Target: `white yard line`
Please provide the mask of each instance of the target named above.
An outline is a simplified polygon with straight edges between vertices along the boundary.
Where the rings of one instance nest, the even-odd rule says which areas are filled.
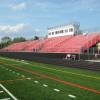
[[[11,70],[9,69],[9,71],[13,71]]]
[[[5,69],[8,70],[8,68]]]
[[[1,100],[11,100],[11,98],[2,98],[4,99],[0,99]]]
[[[26,75],[22,75],[20,76],[24,78],[25,76]]]
[[[27,78],[28,80],[32,80],[32,78]]]
[[[34,81],[34,83],[39,83],[39,81]]]
[[[44,84],[43,85],[44,87],[48,87],[48,85]]]
[[[75,98],[77,97],[71,94],[67,95],[71,98]]]
[[[54,91],[59,92],[61,91],[58,89],[54,89]]]
[[[20,73],[17,73],[15,74],[20,75]]]
[[[10,92],[1,84],[0,83],[0,87],[8,94],[9,94],[10,97],[15,100],[19,100]],[[2,100],[2,99],[1,98],[1,100]]]
[[[0,93],[3,93],[5,91],[0,91]]]
[[[12,71],[13,74],[15,74],[15,71]]]

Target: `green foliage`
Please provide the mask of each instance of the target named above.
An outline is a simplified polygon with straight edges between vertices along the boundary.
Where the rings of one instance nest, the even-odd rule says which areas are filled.
[[[19,42],[23,42],[27,40],[23,37],[17,37],[13,39],[13,43]]]
[[[12,41],[12,39],[10,37],[6,36],[2,38],[1,41],[3,43],[7,43]]]
[[[2,38],[1,41],[0,45],[0,49],[5,47],[12,43],[12,39],[10,37],[6,36]]]
[[[34,40],[39,40],[39,37],[38,36],[34,36]]]
[[[0,49],[1,49],[13,43],[22,42],[26,41],[27,40],[23,37],[17,37],[12,40],[10,37],[6,36],[2,38],[0,44]]]

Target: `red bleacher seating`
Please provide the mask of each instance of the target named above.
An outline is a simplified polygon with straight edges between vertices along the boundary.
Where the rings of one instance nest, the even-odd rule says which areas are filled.
[[[20,43],[15,43],[8,46],[9,47],[4,48],[5,51],[20,51],[24,49],[25,47],[25,42],[18,42]]]
[[[12,44],[2,50],[9,51],[16,51],[14,52],[22,51],[27,52],[25,51],[30,52],[59,52],[74,53],[80,53],[82,49],[83,51],[86,50],[95,44],[100,40],[99,35],[100,33],[94,33],[85,35],[82,34],[74,36],[68,35],[70,36],[63,36],[59,37],[47,38],[42,40],[38,40],[28,41],[16,43]]]
[[[41,52],[54,52],[52,51],[56,49],[54,48],[63,42],[66,41],[72,37],[71,35],[67,36],[63,36],[59,37],[48,38],[44,43],[44,45],[42,49],[41,48]]]

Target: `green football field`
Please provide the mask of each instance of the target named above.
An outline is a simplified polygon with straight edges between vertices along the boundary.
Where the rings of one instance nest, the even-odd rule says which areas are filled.
[[[67,66],[63,67],[64,66],[59,66],[48,64],[39,63],[35,62],[22,60],[12,59],[1,57],[0,58],[0,100],[100,100],[100,72],[87,70],[79,69],[75,68],[71,68]]]

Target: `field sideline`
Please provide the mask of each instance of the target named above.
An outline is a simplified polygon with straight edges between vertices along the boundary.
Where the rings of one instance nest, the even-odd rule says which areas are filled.
[[[100,72],[85,70],[74,68],[63,67],[54,65],[39,63],[34,62],[30,61],[19,60],[6,58],[0,57],[0,84],[2,84],[6,89],[10,91],[14,97],[19,99],[17,100],[73,100],[71,99],[80,100],[100,100]],[[15,100],[13,98],[2,89],[2,87],[0,87],[0,99],[7,99],[11,98],[11,100]]]

